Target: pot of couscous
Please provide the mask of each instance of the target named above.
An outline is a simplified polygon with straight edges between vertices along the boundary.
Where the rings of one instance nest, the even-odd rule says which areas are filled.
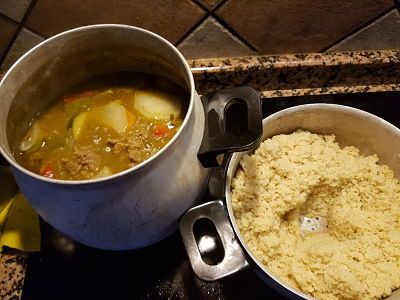
[[[285,109],[264,119],[262,142],[252,151],[234,154],[226,165],[225,197],[191,209],[181,218],[181,234],[193,269],[197,276],[206,281],[213,281],[250,267],[270,286],[291,299],[400,299],[400,130],[377,116],[351,107],[331,104],[308,104]],[[198,223],[206,220],[213,224],[217,236],[215,244],[223,248],[218,262],[207,261],[204,244],[212,245],[212,238],[200,239],[194,231]]]

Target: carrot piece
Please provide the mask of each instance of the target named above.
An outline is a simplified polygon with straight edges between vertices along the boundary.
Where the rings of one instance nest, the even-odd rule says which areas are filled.
[[[153,134],[157,137],[165,137],[171,133],[166,125],[156,125],[153,130]]]
[[[41,175],[45,177],[53,178],[55,174],[54,175],[54,171],[53,168],[49,165],[47,166],[41,171]]]

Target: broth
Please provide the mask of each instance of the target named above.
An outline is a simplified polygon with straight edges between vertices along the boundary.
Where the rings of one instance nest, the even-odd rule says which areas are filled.
[[[144,73],[117,73],[94,78],[78,85],[56,99],[46,111],[41,112],[31,123],[26,135],[21,141],[19,149],[13,153],[17,162],[29,170],[46,177],[71,180],[98,178],[114,174],[139,164],[156,153],[169,142],[179,129],[186,112],[189,96],[188,92],[168,79]]]

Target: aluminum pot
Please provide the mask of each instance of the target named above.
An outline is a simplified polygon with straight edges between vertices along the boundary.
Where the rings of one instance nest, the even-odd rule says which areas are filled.
[[[206,203],[191,209],[182,217],[180,225],[181,235],[193,270],[198,277],[206,281],[215,281],[246,268],[252,268],[263,281],[271,287],[290,299],[313,299],[313,298],[290,286],[271,273],[249,249],[236,223],[231,203],[231,183],[239,163],[244,154],[255,150],[233,154],[230,161],[226,163],[222,184],[225,188],[222,199]],[[376,153],[380,159],[380,163],[388,165],[395,172],[395,176],[400,180],[400,129],[380,118],[367,112],[346,106],[330,104],[307,104],[285,109],[273,114],[263,120],[263,130],[262,141],[278,134],[289,134],[300,128],[316,133],[329,134],[334,132],[341,147],[353,145],[359,149],[361,154],[368,155]],[[203,220],[212,221],[217,237],[205,234],[200,236],[193,231],[197,223]],[[223,249],[217,264],[212,264],[205,259],[216,250],[218,243]],[[400,289],[397,289],[386,299],[400,299]],[[212,232],[209,230],[201,230],[205,232]]]
[[[122,250],[140,248],[161,240],[178,228],[178,221],[182,213],[194,205],[205,189],[210,171],[202,166],[215,164],[215,157],[223,151],[248,150],[261,136],[261,109],[258,94],[253,90],[245,87],[222,91],[200,98],[195,89],[193,77],[185,59],[171,43],[152,32],[131,26],[111,24],[102,24],[83,27],[64,32],[45,41],[28,52],[14,64],[6,74],[0,84],[0,151],[10,164],[19,187],[42,218],[57,229],[78,242],[101,249]],[[50,101],[72,86],[91,77],[117,71],[141,71],[167,77],[186,88],[190,94],[187,113],[178,132],[164,148],[151,158],[132,168],[106,178],[89,180],[69,181],[42,177],[29,171],[18,164],[12,154],[34,117],[49,105]],[[224,116],[237,114],[237,105],[243,108],[249,123],[241,127],[235,122],[228,128]],[[258,121],[249,117],[254,114],[260,116]]]

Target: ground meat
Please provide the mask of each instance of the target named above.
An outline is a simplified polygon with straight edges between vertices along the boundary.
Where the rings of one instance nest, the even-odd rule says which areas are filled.
[[[74,148],[73,155],[69,157],[62,159],[62,163],[65,168],[71,175],[80,177],[87,178],[91,177],[98,169],[100,164],[100,159],[99,155],[94,152],[90,147],[86,147],[75,145]]]
[[[134,135],[133,137],[126,137],[118,139],[109,139],[108,142],[114,153],[118,154],[122,153],[126,153],[131,161],[131,165],[133,166],[143,161],[149,157],[149,153],[145,150],[145,146],[144,142]]]

